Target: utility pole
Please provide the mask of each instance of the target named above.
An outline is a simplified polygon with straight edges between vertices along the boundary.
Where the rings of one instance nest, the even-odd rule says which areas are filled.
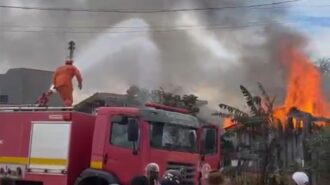
[[[74,41],[70,41],[69,44],[68,51],[69,49],[69,59],[72,60],[73,58],[75,47],[75,42]]]

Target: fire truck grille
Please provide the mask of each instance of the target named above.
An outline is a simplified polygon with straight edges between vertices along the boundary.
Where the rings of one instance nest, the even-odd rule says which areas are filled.
[[[167,170],[177,170],[183,172],[182,183],[180,184],[185,185],[194,185],[194,181],[195,173],[196,170],[194,165],[192,164],[188,164],[173,162],[168,162],[167,166]]]

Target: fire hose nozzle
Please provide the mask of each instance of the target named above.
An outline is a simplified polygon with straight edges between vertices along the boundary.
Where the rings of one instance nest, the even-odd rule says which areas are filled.
[[[50,92],[55,93],[56,91],[54,84],[53,86],[52,84],[49,90]]]

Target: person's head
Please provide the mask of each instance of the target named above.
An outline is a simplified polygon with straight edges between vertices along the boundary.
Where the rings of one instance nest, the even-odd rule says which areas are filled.
[[[131,182],[131,185],[148,185],[149,183],[147,177],[143,176],[136,176],[138,177],[134,177]]]
[[[71,59],[67,59],[65,62],[66,65],[73,65],[73,60]]]
[[[180,185],[182,183],[182,179],[181,174],[179,171],[175,170],[169,170],[165,172],[160,181],[160,184],[163,185]]]
[[[307,173],[301,172],[295,172],[292,176],[292,178],[296,185],[308,185],[309,183],[309,179],[307,175],[305,174]]]
[[[160,169],[159,170],[159,165],[155,163],[149,163],[145,168],[145,174],[149,181],[151,185],[154,184],[154,181],[158,181],[159,177],[159,173]]]

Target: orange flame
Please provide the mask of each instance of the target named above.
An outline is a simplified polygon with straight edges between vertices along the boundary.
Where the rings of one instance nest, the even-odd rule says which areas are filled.
[[[230,127],[236,123],[232,122],[231,118],[224,118],[223,124],[223,128],[225,129]]]
[[[286,123],[287,119],[287,114],[292,107],[296,107],[301,111],[306,112],[318,117],[330,117],[330,113],[329,104],[324,97],[321,88],[321,75],[318,69],[312,63],[302,52],[297,49],[293,47],[282,47],[281,54],[282,54],[281,63],[287,71],[286,85],[287,83],[285,99],[283,104],[275,109],[273,114],[276,118],[280,119],[282,123]],[[232,126],[234,124],[230,119],[226,118],[223,124],[225,128]],[[297,120],[293,120],[294,127],[297,128],[302,126],[301,122]],[[317,123],[318,125],[323,126],[326,124],[324,123]]]
[[[321,76],[318,70],[309,60],[309,59],[296,49],[292,48],[286,50],[284,56],[287,61],[288,74],[287,79],[287,87],[285,100],[283,105],[277,108],[274,113],[274,116],[282,120],[282,122],[286,120],[286,115],[291,107],[295,107],[302,111],[310,113],[315,116],[329,116],[330,114],[327,110],[328,104],[325,99],[322,92],[321,87]]]

